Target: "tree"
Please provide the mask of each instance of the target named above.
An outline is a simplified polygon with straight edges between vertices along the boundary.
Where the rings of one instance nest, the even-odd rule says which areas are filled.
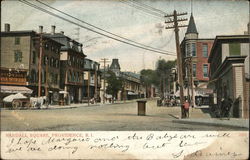
[[[107,81],[108,85],[106,91],[106,93],[111,94],[114,99],[114,97],[118,98],[116,97],[118,92],[118,91],[122,89],[122,82],[121,78],[117,77],[116,76],[114,72],[110,71],[108,71],[107,74]],[[113,103],[113,98],[112,100]]]
[[[160,83],[157,84],[159,84],[158,88],[159,88],[161,93],[161,97],[165,96],[164,95],[165,90],[166,92],[166,86],[167,84],[170,88],[170,83],[166,83],[170,81],[171,69],[175,67],[176,63],[176,60],[172,61],[165,61],[164,59],[160,59],[159,61],[158,59],[157,65],[156,72],[159,78]]]
[[[148,91],[148,86],[149,88],[152,84],[157,85],[159,83],[158,80],[156,72],[154,70],[148,69],[147,70],[143,69],[143,71],[142,69],[140,73],[141,75],[141,80],[142,84],[146,87],[146,96],[147,98],[149,94]]]

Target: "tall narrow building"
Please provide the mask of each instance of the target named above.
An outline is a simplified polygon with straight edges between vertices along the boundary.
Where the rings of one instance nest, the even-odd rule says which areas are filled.
[[[182,62],[183,62],[184,84],[185,90],[184,94],[186,97],[191,99],[194,103],[194,105],[206,105],[209,103],[208,94],[213,92],[209,89],[207,89],[207,85],[209,81],[209,68],[208,59],[214,40],[215,39],[205,38],[199,38],[199,34],[196,25],[193,14],[191,13],[187,30],[185,34],[185,36],[181,43],[180,48],[181,46],[181,53],[183,58]]]

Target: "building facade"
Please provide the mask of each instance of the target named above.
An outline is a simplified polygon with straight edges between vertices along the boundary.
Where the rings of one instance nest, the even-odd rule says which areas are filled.
[[[52,28],[51,33],[46,34],[46,36],[63,45],[60,51],[60,83],[61,93],[63,93],[61,100],[62,100],[62,103],[79,103],[81,102],[83,97],[84,75],[84,59],[86,56],[83,52],[82,48],[82,44],[74,40],[67,36],[62,32],[58,33],[55,33],[55,26],[52,26]]]
[[[230,112],[230,116],[232,117],[249,118],[249,101],[250,97],[249,94],[250,90],[249,63],[249,58],[250,60],[249,54],[250,44],[249,35],[233,35],[231,36],[217,36],[214,43],[209,59],[210,67],[211,65],[210,74],[209,72],[211,81],[209,86],[214,90],[214,98],[215,98],[213,102],[217,108],[214,110],[222,110],[222,101],[226,99],[232,101],[232,106]]]
[[[210,66],[208,62],[208,58],[210,54],[214,39],[200,38],[198,37],[198,33],[192,13],[191,15],[188,26],[185,36],[180,45],[182,57],[184,81],[185,92],[184,93],[185,96],[190,97],[194,103],[194,105],[203,104],[209,104],[209,100],[207,95],[208,94],[213,92],[209,89],[207,89],[207,87],[209,80],[209,70]]]
[[[40,27],[40,33],[36,33],[35,31],[10,31],[10,25],[5,23],[5,31],[1,33],[1,86],[5,86],[4,88],[9,88],[9,92],[14,93],[16,91],[10,91],[14,88],[23,87],[27,87],[27,92],[29,89],[34,90],[30,96],[38,96],[39,68],[39,64],[41,61],[41,89],[40,96],[49,96],[51,93],[50,102],[57,103],[58,101],[59,86],[60,66],[59,62],[60,58],[60,52],[61,44],[43,35],[41,39],[42,27]],[[39,63],[40,52],[42,58]],[[25,93],[25,88],[23,88],[23,92]]]
[[[85,58],[84,63],[84,81],[83,92],[83,96],[85,99],[90,98],[94,98],[98,101],[96,102],[100,102],[100,97],[101,79],[100,64],[90,59]]]

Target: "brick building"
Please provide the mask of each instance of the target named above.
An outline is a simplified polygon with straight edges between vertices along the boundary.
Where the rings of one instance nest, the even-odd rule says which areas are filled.
[[[209,89],[207,89],[207,85],[209,81],[209,74],[208,76],[210,66],[208,62],[208,58],[214,41],[214,39],[204,38],[200,38],[198,37],[198,33],[193,16],[192,14],[191,14],[187,30],[185,34],[185,36],[180,45],[181,49],[183,67],[184,79],[185,93],[184,91],[185,96],[189,97],[193,97],[193,101],[197,105],[198,103],[203,104],[208,104],[209,101],[207,97],[207,94],[213,92]]]

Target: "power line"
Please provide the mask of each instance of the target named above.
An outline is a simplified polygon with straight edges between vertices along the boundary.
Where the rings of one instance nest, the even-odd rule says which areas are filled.
[[[164,19],[164,15],[154,12],[153,11],[148,9],[141,6],[135,5],[134,3],[130,3],[127,1],[120,0],[120,2],[125,4],[129,6],[137,9],[149,14],[157,17],[161,19]]]
[[[129,39],[123,37],[116,34],[110,32],[101,28],[91,24],[87,22],[73,16],[67,13],[53,7],[45,3],[38,0],[36,1],[50,8],[59,12],[72,18],[79,21],[92,27],[102,31],[104,32],[120,38],[127,41],[140,45],[142,45],[142,46],[156,50],[162,51],[163,52],[167,52],[164,50],[163,50],[153,47],[142,44]],[[168,52],[170,52],[170,51],[166,51]],[[174,53],[173,51],[172,53]]]
[[[109,38],[126,44],[139,48],[154,52],[166,55],[169,55],[176,56],[176,54],[172,54],[173,52],[172,53],[167,51],[163,52],[164,51],[159,51],[149,48],[151,47],[145,48],[147,47],[142,47],[142,46],[127,42],[111,36],[105,34],[94,30],[85,26],[84,26],[72,21],[60,16],[49,11],[38,6],[26,1],[27,0],[20,0],[18,1],[27,5],[37,9],[41,11],[51,15],[55,17],[59,18],[63,20],[76,25],[82,28],[86,29],[95,33]]]
[[[162,14],[165,15],[167,15],[167,13],[163,11],[148,5],[147,5],[143,3],[141,3],[137,1],[133,0],[129,0],[129,1],[140,5],[152,10]]]
[[[145,12],[141,10],[137,10],[142,13],[150,16],[154,18],[162,21],[163,19],[164,18],[157,16],[159,15],[155,16],[157,15],[152,15],[151,13]],[[131,8],[135,8],[133,7],[134,6],[128,5],[125,3],[120,1],[120,2],[125,4],[125,6]]]

